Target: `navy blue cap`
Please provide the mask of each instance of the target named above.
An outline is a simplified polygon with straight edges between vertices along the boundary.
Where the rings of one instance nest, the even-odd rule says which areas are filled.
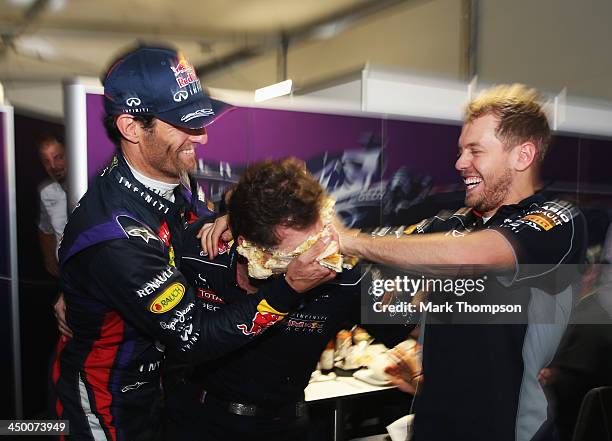
[[[104,81],[105,110],[108,115],[131,114],[150,114],[172,125],[190,129],[199,129],[205,127],[230,106],[220,101],[211,99],[203,92],[201,84],[193,67],[181,53],[168,48],[140,47],[117,60],[109,70]]]

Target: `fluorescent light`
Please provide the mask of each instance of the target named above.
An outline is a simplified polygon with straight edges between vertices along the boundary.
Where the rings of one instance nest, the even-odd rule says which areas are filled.
[[[286,95],[290,94],[292,91],[292,80],[290,79],[278,83],[255,90],[255,102],[259,102]]]
[[[66,4],[66,0],[50,0],[47,6],[51,12],[56,12],[65,8]],[[9,0],[10,4],[20,7],[30,7],[34,4],[36,0]]]
[[[40,58],[44,60],[50,60],[57,59],[59,55],[56,49],[47,39],[34,36],[21,36],[16,42],[18,52],[27,55]]]

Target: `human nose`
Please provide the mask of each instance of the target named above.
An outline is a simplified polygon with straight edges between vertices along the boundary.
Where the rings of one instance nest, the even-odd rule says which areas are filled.
[[[200,144],[206,144],[208,139],[207,133],[206,129],[202,129],[198,131],[195,131],[189,135],[189,138],[192,142]]]
[[[455,166],[456,170],[461,171],[467,169],[469,166],[469,160],[468,156],[464,150],[462,153],[460,153],[456,161]]]

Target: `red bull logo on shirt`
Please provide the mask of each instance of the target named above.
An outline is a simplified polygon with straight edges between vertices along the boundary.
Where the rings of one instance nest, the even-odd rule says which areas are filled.
[[[269,305],[265,299],[259,303],[257,308],[258,310],[252,320],[250,327],[245,324],[240,324],[236,326],[245,335],[257,335],[277,322],[283,319],[286,314],[277,311]]]
[[[218,254],[223,254],[225,253],[231,248],[233,241],[229,242],[226,242],[220,239],[219,238],[218,245]]]

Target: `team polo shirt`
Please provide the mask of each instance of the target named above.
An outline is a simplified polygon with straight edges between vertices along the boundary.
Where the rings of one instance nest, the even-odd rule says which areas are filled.
[[[486,274],[484,296],[446,296],[444,301],[505,305],[520,305],[521,313],[497,314],[486,321],[479,321],[479,316],[456,312],[426,315],[422,329],[424,384],[416,400],[415,436],[417,441],[466,440],[527,441],[548,431],[546,398],[537,380],[537,373],[552,360],[569,319],[574,297],[578,293],[579,264],[583,262],[586,244],[586,223],[579,209],[566,202],[557,200],[547,201],[542,195],[534,195],[515,205],[502,206],[485,224],[472,210],[463,209],[449,216],[436,216],[417,225],[413,234],[441,232],[456,239],[480,229],[488,229],[502,235],[512,248],[515,259],[514,268],[502,274]]]

